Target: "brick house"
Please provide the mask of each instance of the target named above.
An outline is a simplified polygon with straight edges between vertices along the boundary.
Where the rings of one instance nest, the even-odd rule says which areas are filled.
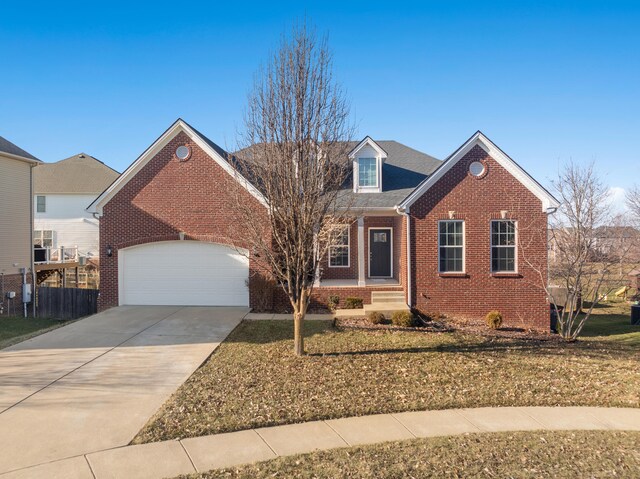
[[[376,141],[369,137],[354,145],[348,157],[354,170],[346,187],[356,206],[354,220],[341,231],[323,262],[314,288],[313,303],[325,304],[329,295],[361,297],[369,306],[382,298],[395,309],[412,308],[478,318],[494,308],[504,313],[506,324],[546,329],[548,325],[548,305],[541,284],[546,281],[547,249],[547,216],[559,206],[552,196],[483,134],[477,132],[443,162],[394,141]],[[101,309],[127,304],[236,305],[256,306],[255,261],[249,251],[238,246],[242,233],[230,208],[228,181],[240,181],[245,199],[262,209],[265,201],[256,187],[238,176],[226,152],[180,118],[166,131],[88,208],[100,217]],[[281,292],[274,292],[273,305],[283,305]]]

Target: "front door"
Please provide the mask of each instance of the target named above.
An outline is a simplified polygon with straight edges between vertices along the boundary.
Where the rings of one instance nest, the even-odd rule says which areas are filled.
[[[370,257],[369,266],[369,277],[391,277],[391,229],[369,229],[369,253]]]

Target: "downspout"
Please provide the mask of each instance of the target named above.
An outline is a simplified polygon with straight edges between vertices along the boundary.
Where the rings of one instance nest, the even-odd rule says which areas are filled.
[[[34,214],[33,191],[33,169],[39,165],[37,164],[31,164],[30,175],[30,256],[31,278],[32,282],[31,287],[31,296],[32,312],[34,319],[36,316],[36,307],[35,303],[36,291],[36,285],[37,277],[35,271],[34,244]],[[24,316],[27,317],[27,306],[24,302]],[[24,281],[26,284],[26,279]]]
[[[411,252],[410,231],[411,225],[409,212],[408,212],[406,207],[395,206],[397,213],[406,217],[406,228],[407,264],[407,302],[410,309],[412,308],[412,287],[411,274],[412,270],[411,265]]]

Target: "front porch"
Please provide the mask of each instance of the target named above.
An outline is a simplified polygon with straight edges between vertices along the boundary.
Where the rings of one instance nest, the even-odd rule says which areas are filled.
[[[359,287],[372,288],[380,287],[378,288],[401,287],[402,285],[398,280],[393,278],[369,278],[365,280],[363,285],[359,285],[359,279],[321,279],[319,285],[316,287],[323,288],[355,288]]]

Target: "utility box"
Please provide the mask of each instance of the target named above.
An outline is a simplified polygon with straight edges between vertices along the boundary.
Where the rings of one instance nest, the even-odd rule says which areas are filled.
[[[32,299],[32,291],[31,284],[25,283],[27,284],[23,284],[22,296],[23,298],[23,303],[30,303]]]
[[[9,299],[14,299],[16,295],[16,292],[14,291],[8,291],[10,292],[6,292],[6,298]]]
[[[631,308],[631,325],[635,325],[640,326],[640,305],[632,305]]]

